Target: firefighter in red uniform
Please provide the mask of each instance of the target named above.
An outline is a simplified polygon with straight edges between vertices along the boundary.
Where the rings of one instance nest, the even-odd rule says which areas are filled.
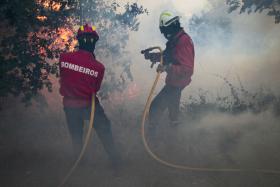
[[[184,88],[191,83],[191,77],[193,73],[194,65],[194,58],[195,54],[192,40],[188,34],[184,30],[180,25],[179,18],[178,16],[174,16],[170,11],[164,11],[160,16],[160,30],[167,40],[166,47],[163,53],[163,65],[159,65],[157,68],[157,72],[167,72],[166,80],[166,84],[164,87],[151,103],[151,107],[149,113],[149,117],[150,127],[153,132],[159,118],[166,108],[169,112],[169,117],[171,124],[177,125],[179,123],[178,118],[181,93]],[[145,58],[150,60],[154,63],[160,61],[160,53],[146,53]]]
[[[64,109],[68,126],[72,139],[74,154],[77,157],[82,148],[83,126],[83,121],[89,119],[91,110],[92,94],[96,95],[99,90],[104,74],[105,69],[103,64],[96,60],[94,53],[95,45],[99,38],[99,37],[94,26],[91,27],[87,24],[79,28],[77,36],[79,46],[79,50],[74,52],[65,53],[61,54],[60,59],[60,92],[63,97],[63,101]],[[105,150],[108,154],[111,161],[114,167],[118,164],[119,158],[113,141],[110,122],[105,114],[103,109],[99,102],[98,98],[96,96],[95,103],[96,103],[95,112],[94,127],[103,145]]]

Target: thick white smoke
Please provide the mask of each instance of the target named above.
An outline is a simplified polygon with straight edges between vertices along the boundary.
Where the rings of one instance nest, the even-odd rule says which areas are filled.
[[[184,91],[183,100],[188,101],[188,96],[197,94],[199,88],[206,90],[215,97],[219,94],[229,94],[230,90],[224,80],[212,75],[216,74],[227,79],[236,87],[240,86],[239,79],[247,91],[256,91],[263,86],[279,96],[280,86],[279,82],[280,60],[280,39],[279,35],[280,26],[275,24],[273,18],[268,16],[264,13],[260,14],[239,14],[238,11],[228,14],[225,2],[220,0],[204,1],[147,1],[140,1],[150,12],[149,16],[143,14],[140,18],[140,28],[138,32],[131,33],[129,44],[127,48],[133,55],[133,60],[132,70],[137,84],[141,89],[142,96],[139,102],[143,104],[155,76],[155,69],[150,69],[149,64],[140,53],[142,49],[153,46],[160,46],[164,48],[166,41],[158,29],[158,19],[162,10],[173,10],[182,17],[181,22],[185,29],[194,38],[196,51],[195,70],[192,83]],[[278,118],[269,112],[256,114],[244,112],[238,115],[226,114],[218,112],[197,114],[199,117],[197,121],[184,117],[182,126],[178,127],[176,134],[165,125],[161,125],[162,134],[167,129],[169,136],[173,141],[164,142],[161,153],[173,147],[179,159],[186,160],[186,154],[188,158],[187,162],[192,164],[199,163],[224,167],[222,160],[231,167],[273,168],[274,164],[279,162],[277,149],[279,140],[279,128],[277,124]],[[218,28],[212,27],[212,25],[204,26],[203,36],[198,33],[191,32],[189,26],[192,16],[202,16],[207,13],[214,24],[217,19],[225,18],[229,23],[227,32],[219,31],[224,27]],[[157,88],[157,92],[164,85],[164,74]],[[206,36],[204,44],[199,43],[199,39]],[[175,155],[169,157],[174,160]]]
[[[279,62],[280,38],[279,36],[280,26],[275,24],[273,18],[266,15],[265,12],[261,14],[239,14],[238,11],[228,14],[225,2],[220,0],[212,1],[207,0],[195,1],[188,0],[158,1],[151,2],[144,0],[138,2],[142,4],[149,10],[149,15],[142,15],[140,18],[140,28],[138,32],[132,32],[130,36],[130,41],[127,48],[133,55],[133,64],[132,68],[137,84],[143,86],[150,82],[154,74],[155,70],[150,70],[148,64],[140,54],[140,50],[151,46],[160,46],[164,48],[166,40],[160,33],[158,27],[158,21],[161,11],[166,10],[171,10],[181,16],[181,22],[185,29],[195,40],[201,36],[195,33],[189,32],[189,22],[192,16],[197,15],[198,17],[204,13],[207,13],[215,18],[227,18],[230,22],[230,33],[224,33],[220,38],[216,28],[206,27],[207,41],[203,46],[195,42],[196,55],[195,64],[195,71],[192,82],[185,94],[195,93],[198,88],[201,88],[215,92],[224,87],[224,82],[211,74],[218,74],[225,77],[238,86],[237,76],[247,89],[257,89],[262,86],[270,89],[277,93],[280,89],[279,85],[279,75],[280,67]],[[228,38],[227,42],[224,41],[224,37]]]

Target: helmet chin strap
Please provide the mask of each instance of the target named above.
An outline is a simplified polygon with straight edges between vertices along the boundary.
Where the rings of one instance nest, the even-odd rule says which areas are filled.
[[[176,33],[163,33],[166,39],[168,39],[168,40],[172,38]]]
[[[164,35],[168,40],[175,36],[175,35],[179,33],[182,28],[180,27],[176,28],[172,29],[174,30],[170,30],[168,31],[162,32]]]
[[[172,34],[167,34],[165,35],[167,39],[170,39],[172,36]]]

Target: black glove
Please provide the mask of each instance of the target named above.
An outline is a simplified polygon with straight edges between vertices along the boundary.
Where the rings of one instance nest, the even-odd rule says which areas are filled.
[[[159,73],[161,73],[167,71],[168,71],[171,66],[171,64],[165,65],[163,65],[159,64],[156,71]]]
[[[159,62],[160,62],[161,54],[159,53],[152,53],[146,52],[148,53],[144,53],[144,55],[145,59],[149,60],[154,63]]]

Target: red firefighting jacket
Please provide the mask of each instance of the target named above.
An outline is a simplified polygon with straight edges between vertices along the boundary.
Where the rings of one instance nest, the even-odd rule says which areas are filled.
[[[183,88],[187,86],[191,81],[191,77],[193,73],[194,67],[194,59],[195,55],[194,46],[192,40],[188,34],[184,32],[183,28],[176,36],[166,43],[166,48],[164,52],[164,64],[171,64],[170,68],[167,70],[166,83],[168,85],[170,85],[176,87]]]
[[[59,62],[60,72],[60,93],[63,97],[63,103],[64,107],[72,107],[77,108],[82,107],[86,107],[91,105],[92,94],[96,94],[100,88],[101,83],[103,79],[105,69],[103,65],[95,59],[95,56],[91,53],[87,51],[83,50],[79,50],[75,52],[65,53],[61,54]]]

